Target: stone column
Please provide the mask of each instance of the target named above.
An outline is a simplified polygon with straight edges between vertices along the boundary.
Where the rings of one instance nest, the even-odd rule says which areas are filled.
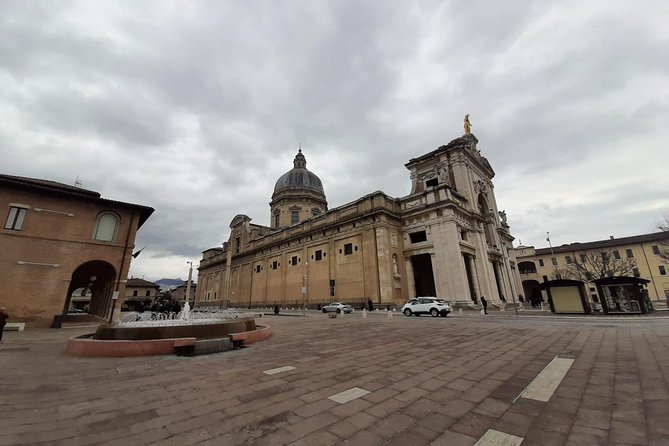
[[[415,294],[415,281],[412,264],[411,263],[411,258],[405,261],[405,268],[407,276],[407,291],[409,299],[416,297]]]
[[[478,281],[478,276],[476,270],[476,263],[473,255],[466,255],[468,261],[472,277],[471,278],[475,295],[479,299],[481,295],[480,293]]]

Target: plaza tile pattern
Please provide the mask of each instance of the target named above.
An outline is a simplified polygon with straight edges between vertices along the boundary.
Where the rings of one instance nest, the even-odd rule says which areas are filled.
[[[334,319],[311,313],[306,318],[271,316],[262,321],[272,326],[272,338],[244,349],[201,357],[76,358],[63,355],[66,337],[81,334],[87,330],[38,330],[6,334],[6,342],[0,349],[0,445],[38,444],[107,445],[329,445],[474,445],[491,430],[524,439],[521,445],[669,445],[669,319],[659,318],[617,320],[600,318],[583,319],[490,317],[413,318],[352,315]],[[556,356],[575,360],[548,402],[517,397]],[[341,405],[328,397],[356,387],[370,392]],[[263,372],[280,368],[284,371],[269,375]]]

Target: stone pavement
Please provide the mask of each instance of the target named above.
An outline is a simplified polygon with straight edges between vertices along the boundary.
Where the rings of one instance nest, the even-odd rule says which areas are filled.
[[[511,444],[534,445],[669,444],[669,318],[514,318],[512,313],[493,317],[470,316],[441,318],[396,316],[391,320],[377,314],[363,320],[359,312],[334,319],[312,312],[305,317],[268,316],[260,321],[273,326],[273,337],[245,349],[202,357],[76,358],[63,355],[66,337],[92,331],[83,329],[41,330],[5,333],[6,342],[0,349],[0,445],[36,444],[185,445],[412,445],[471,445],[497,431]],[[547,402],[518,396],[556,356],[575,360]],[[358,387],[345,395],[363,395],[342,404],[328,397]]]

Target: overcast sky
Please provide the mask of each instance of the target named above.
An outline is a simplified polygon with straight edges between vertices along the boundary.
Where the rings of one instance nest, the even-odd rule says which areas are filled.
[[[290,168],[300,142],[309,168],[321,178],[331,209],[378,189],[397,197],[409,194],[410,182],[404,163],[462,135],[463,116],[469,112],[479,147],[496,171],[494,182],[499,209],[506,209],[512,234],[524,244],[545,247],[547,230],[554,245],[655,232],[655,223],[669,212],[669,2],[662,0],[635,2],[618,0],[509,2],[489,1],[179,1],[3,1],[0,21],[0,172],[73,184],[76,178],[106,198],[148,205],[157,209],[138,234],[137,246],[150,245],[132,264],[131,274],[153,280],[163,277],[187,277],[187,260],[199,261],[202,251],[228,240],[230,220],[237,214],[248,214],[256,224],[269,225],[269,203],[276,179]]]

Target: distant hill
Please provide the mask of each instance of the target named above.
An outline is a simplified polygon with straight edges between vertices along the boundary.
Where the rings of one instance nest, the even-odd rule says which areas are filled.
[[[176,279],[162,278],[159,280],[155,281],[155,284],[159,286],[161,291],[170,291],[178,287],[186,284],[186,281],[179,278]]]

